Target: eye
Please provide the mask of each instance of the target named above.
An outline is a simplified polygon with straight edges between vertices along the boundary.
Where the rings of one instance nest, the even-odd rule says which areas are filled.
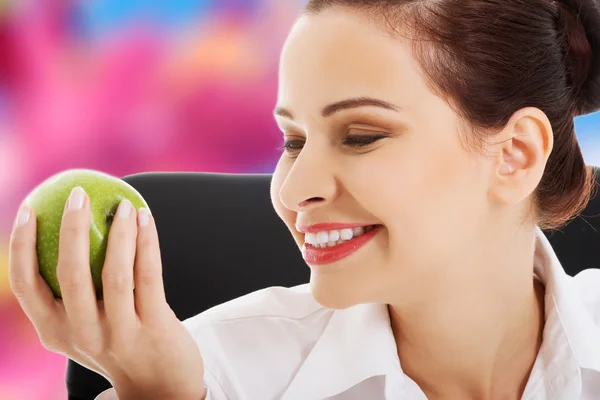
[[[279,146],[279,150],[283,150],[287,153],[292,155],[295,154],[299,153],[302,149],[304,145],[305,140],[295,139],[286,139],[284,143],[280,148]]]
[[[384,133],[378,133],[374,134],[356,134],[348,135],[345,139],[343,143],[346,145],[359,148],[367,146],[381,139],[388,137],[388,135]]]

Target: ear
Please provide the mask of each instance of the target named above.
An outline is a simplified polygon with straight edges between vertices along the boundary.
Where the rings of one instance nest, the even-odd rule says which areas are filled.
[[[533,193],[541,180],[548,159],[553,147],[553,132],[550,122],[545,114],[537,108],[528,107],[515,112],[506,126],[498,136],[498,140],[494,140],[493,151],[493,160],[490,194],[498,201],[504,204],[516,204],[524,200]]]

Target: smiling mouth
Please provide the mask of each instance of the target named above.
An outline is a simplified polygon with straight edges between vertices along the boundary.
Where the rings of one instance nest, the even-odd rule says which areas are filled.
[[[334,247],[353,240],[366,234],[381,225],[368,225],[370,226],[365,226],[335,230],[322,231],[314,233],[305,233],[305,246],[317,249]]]
[[[370,225],[368,226],[347,228],[338,230],[333,230],[305,233],[306,240],[302,247],[302,255],[307,264],[312,267],[323,266],[337,262],[348,257],[366,245],[380,232],[383,225]],[[313,243],[307,242],[312,241]]]

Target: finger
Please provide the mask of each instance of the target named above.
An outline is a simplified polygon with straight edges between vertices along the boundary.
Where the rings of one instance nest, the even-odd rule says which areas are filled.
[[[135,211],[129,200],[125,199],[120,203],[109,232],[107,252],[102,272],[104,309],[107,319],[113,327],[125,328],[136,319],[133,289],[133,267],[135,258],[137,229]]]
[[[70,322],[76,328],[76,332],[94,325],[98,323],[98,307],[90,267],[90,247],[89,242],[91,217],[90,210],[89,198],[81,187],[76,187],[72,191],[66,204],[60,229],[59,248],[57,272],[63,303]]]
[[[138,216],[137,220],[138,224],[137,249],[134,269],[135,285],[135,301],[136,309],[141,319],[149,320],[166,307],[166,301],[162,273],[162,267],[158,236],[154,219],[146,207],[138,209]]]
[[[11,288],[24,312],[39,332],[50,322],[56,323],[58,315],[54,296],[50,288],[39,273],[36,249],[36,239],[37,229],[35,211],[23,203],[18,215],[10,238],[9,257],[9,283]]]

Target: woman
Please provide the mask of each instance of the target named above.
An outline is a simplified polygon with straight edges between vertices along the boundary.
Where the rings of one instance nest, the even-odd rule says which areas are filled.
[[[107,377],[115,388],[101,396],[129,399],[537,399],[600,399],[600,270],[589,270],[568,278],[540,229],[558,228],[586,206],[592,182],[575,137],[573,118],[600,108],[600,2],[591,0],[450,0],[446,1],[374,0],[310,0],[291,32],[282,51],[276,120],[285,138],[284,152],[273,175],[272,192],[273,207],[292,233],[311,271],[310,283],[296,288],[267,288],[211,309],[180,324],[164,300],[156,226],[147,211],[122,203],[110,234],[107,259],[103,272],[105,302],[96,303],[87,263],[88,197],[76,189],[63,217],[58,272],[64,299],[56,302],[38,274],[35,256],[35,219],[24,204],[11,239],[11,286],[45,346]],[[129,290],[135,272],[136,292]],[[118,243],[115,234],[130,239]]]

